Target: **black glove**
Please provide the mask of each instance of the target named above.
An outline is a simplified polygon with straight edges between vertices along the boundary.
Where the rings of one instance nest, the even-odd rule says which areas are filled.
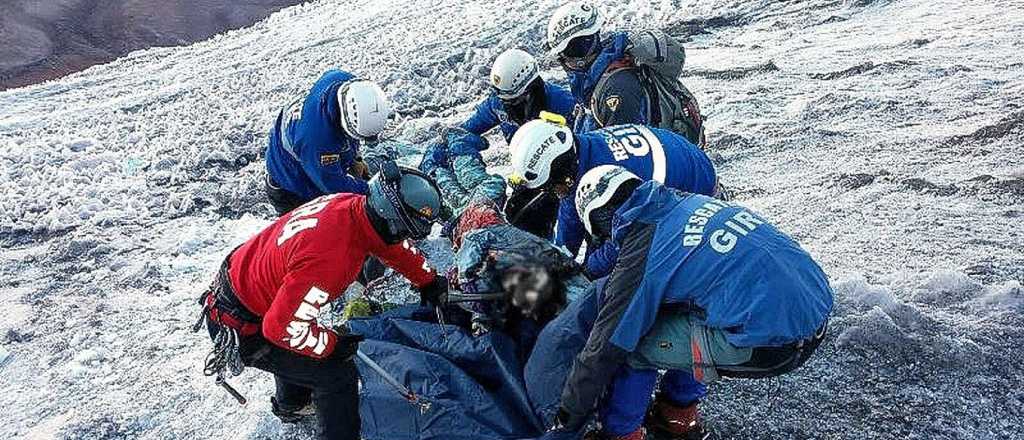
[[[347,361],[354,357],[358,349],[359,343],[366,339],[363,335],[351,333],[347,325],[340,325],[333,328],[338,337],[332,356],[333,358]]]
[[[446,277],[436,274],[434,280],[428,284],[418,289],[420,294],[420,305],[424,306],[429,304],[435,306],[443,306],[447,301],[447,295],[449,288],[448,281]]]

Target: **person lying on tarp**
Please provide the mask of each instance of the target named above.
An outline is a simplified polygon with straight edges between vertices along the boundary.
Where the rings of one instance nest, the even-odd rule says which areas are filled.
[[[589,287],[589,282],[569,255],[555,247],[548,241],[510,225],[494,205],[483,202],[469,206],[455,222],[450,235],[456,250],[453,266],[448,273],[452,288],[470,295],[505,293],[500,299],[459,304],[472,313],[471,330],[474,335],[481,335],[493,330],[500,330],[516,339],[520,359],[524,360],[529,355],[540,330],[560,313],[567,303],[578,298]]]
[[[486,140],[480,136],[458,128],[450,128],[442,134],[443,142],[432,145],[425,154],[419,169],[436,180],[441,189],[446,209],[453,216],[444,230],[453,243],[456,255],[449,277],[451,283],[470,295],[506,294],[499,299],[459,303],[471,316],[471,330],[474,335],[481,335],[493,329],[500,329],[516,338],[522,359],[528,354],[539,330],[559,312],[569,299],[578,296],[588,285],[570,256],[554,247],[550,242],[509,224],[500,207],[505,203],[505,180],[500,176],[488,173],[479,151],[486,149]]]

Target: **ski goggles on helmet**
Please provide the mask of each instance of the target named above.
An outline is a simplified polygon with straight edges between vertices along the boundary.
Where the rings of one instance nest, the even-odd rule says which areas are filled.
[[[499,99],[505,107],[517,107],[527,103],[531,100],[532,96],[528,89],[517,96],[504,95],[500,92],[496,93]]]
[[[564,69],[569,70],[578,71],[585,70],[596,58],[600,44],[599,34],[593,34],[577,37],[572,39],[563,51],[559,53],[558,60]]]
[[[428,237],[434,223],[441,211],[440,200],[440,191],[433,181],[418,171],[408,168],[403,171],[398,165],[390,161],[382,164],[380,173],[385,183],[382,187],[385,196],[390,204],[396,208],[398,226],[402,228],[411,239],[419,240]],[[403,195],[403,179],[410,177],[421,179],[431,186],[438,196],[436,203],[430,201],[423,206],[412,206]]]

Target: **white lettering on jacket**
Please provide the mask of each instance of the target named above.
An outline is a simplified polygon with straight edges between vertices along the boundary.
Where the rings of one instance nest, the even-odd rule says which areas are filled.
[[[289,323],[286,329],[287,335],[284,339],[292,348],[301,351],[312,348],[312,352],[317,355],[322,355],[328,344],[331,332],[320,330],[317,335],[313,334],[312,327],[316,325],[315,321],[319,315],[320,307],[328,301],[330,295],[314,286],[308,292],[293,314],[294,320]]]
[[[724,222],[724,227],[711,231],[708,237],[711,248],[717,252],[724,254],[733,250],[741,237],[746,236],[764,222],[749,211],[741,210]],[[711,217],[730,204],[716,200],[711,200],[695,210],[688,220],[684,228],[683,247],[696,247],[703,242],[706,226]]]
[[[704,232],[704,228],[710,218],[723,208],[730,206],[726,203],[718,200],[712,200],[707,202],[699,208],[695,210],[688,220],[684,229],[683,244],[686,247],[696,247],[702,243]]]

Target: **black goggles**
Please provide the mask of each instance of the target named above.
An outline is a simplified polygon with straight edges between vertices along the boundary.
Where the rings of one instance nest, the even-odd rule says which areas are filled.
[[[405,203],[400,196],[402,173],[396,162],[388,161],[381,165],[381,174],[387,184],[383,186],[384,192],[393,206],[402,208],[396,210],[400,224],[409,234],[409,238],[418,240],[428,237],[434,220],[422,214],[414,208]],[[440,212],[440,207],[433,207],[433,212]],[[421,175],[426,181],[431,182],[426,177]]]
[[[526,103],[530,100],[531,96],[529,89],[528,89],[518,96],[509,98],[502,97],[499,93],[499,99],[503,105],[512,107],[519,106]]]
[[[559,63],[567,70],[584,70],[592,63],[596,56],[600,43],[598,34],[577,37],[571,40],[565,49],[559,53],[558,58]]]

